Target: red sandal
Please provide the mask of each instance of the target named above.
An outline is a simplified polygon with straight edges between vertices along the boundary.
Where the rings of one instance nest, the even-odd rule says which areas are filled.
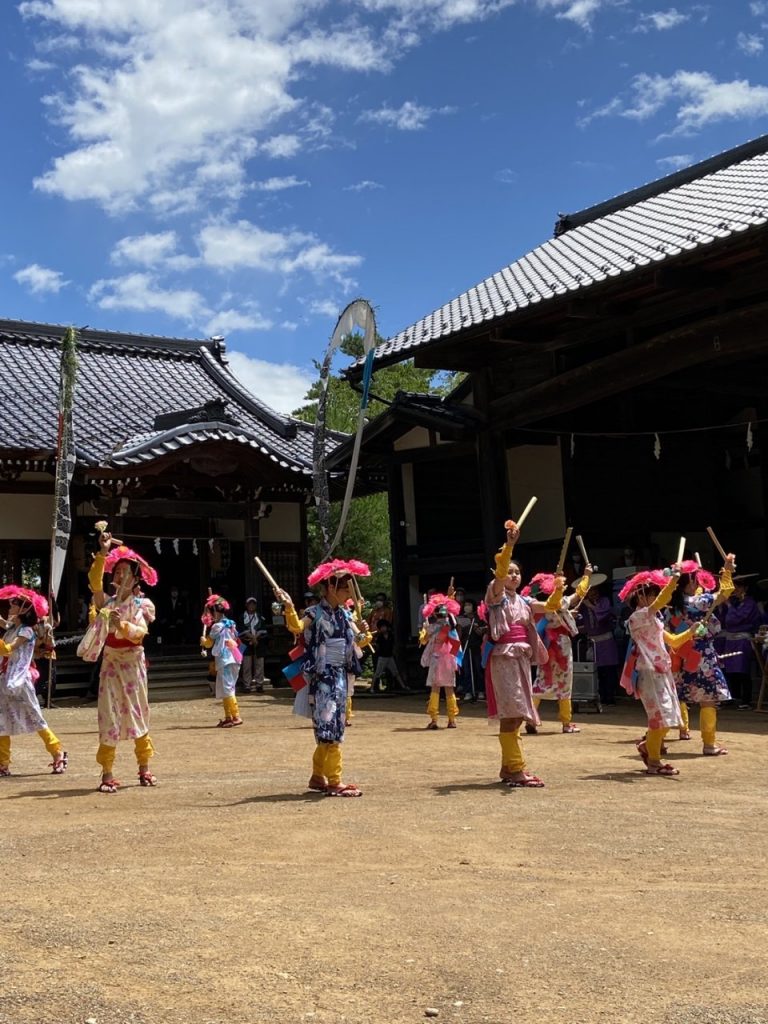
[[[10,777],[12,774],[10,768],[7,766],[0,766],[0,777]]]
[[[150,770],[143,771],[139,770],[138,774],[140,785],[143,787],[153,787],[157,785],[157,779]]]
[[[358,797],[362,797],[363,793],[355,784],[342,784],[337,786],[328,786],[325,791],[327,796],[332,797],[351,798]]]
[[[52,769],[51,774],[58,775],[62,775],[67,770],[68,764],[68,756],[66,751],[63,751],[59,757],[55,757],[53,762],[48,765]]]
[[[534,775],[527,775],[521,780],[506,780],[505,784],[509,788],[544,788],[545,784],[540,778]]]
[[[680,775],[679,770],[670,764],[662,764],[654,767],[649,765],[646,769],[646,774],[656,776],[661,776],[670,777]]]
[[[113,779],[107,781],[103,779],[97,789],[98,793],[116,793],[121,788],[121,784],[119,780],[113,778]]]

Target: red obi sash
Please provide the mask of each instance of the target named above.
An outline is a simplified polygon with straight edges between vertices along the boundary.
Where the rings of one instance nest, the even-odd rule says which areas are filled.
[[[528,631],[524,625],[518,624],[512,624],[508,630],[495,641],[496,644],[523,643],[528,643]]]
[[[142,645],[141,644],[137,644],[127,639],[121,639],[109,633],[105,642],[105,646],[108,647],[117,649],[124,648],[134,648]]]

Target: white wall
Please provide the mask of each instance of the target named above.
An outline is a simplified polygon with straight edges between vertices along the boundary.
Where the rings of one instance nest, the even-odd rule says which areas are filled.
[[[53,495],[23,494],[5,494],[0,496],[0,540],[29,540],[50,539],[52,534],[53,502]]]
[[[415,427],[395,440],[393,447],[395,451],[400,451],[412,449],[429,447],[430,441],[429,431],[425,428],[421,427]]]
[[[559,443],[551,445],[524,445],[507,450],[507,461],[511,518],[515,519],[524,509],[531,496],[536,496],[538,501],[525,523],[523,540],[528,542],[543,541],[562,538],[566,530],[564,496],[560,447]]]

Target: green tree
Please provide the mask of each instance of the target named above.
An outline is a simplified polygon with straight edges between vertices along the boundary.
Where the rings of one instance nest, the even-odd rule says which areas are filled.
[[[392,573],[388,500],[385,492],[353,498],[343,536],[333,557],[361,559],[371,565],[372,577],[362,583],[362,590],[368,597],[381,590],[391,595]],[[373,374],[368,411],[368,420],[382,414],[398,392],[445,393],[459,381],[456,375],[416,367],[410,360],[379,370]],[[326,422],[328,429],[348,433],[355,431],[360,407],[360,393],[337,373],[331,373],[328,385]],[[316,564],[323,556],[322,541],[315,511],[311,507],[308,514],[308,535],[311,561]],[[319,382],[312,385],[305,398],[305,402],[293,415],[307,422],[315,422],[320,387]],[[350,335],[341,342],[340,349],[345,355],[357,358],[363,354],[362,336]],[[341,502],[334,502],[331,509],[333,531],[338,524]]]

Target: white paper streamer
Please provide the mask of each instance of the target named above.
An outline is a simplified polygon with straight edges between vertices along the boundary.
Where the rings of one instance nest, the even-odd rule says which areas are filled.
[[[156,550],[158,554],[161,554],[161,540],[158,536],[154,541],[154,545]]]
[[[661,449],[661,445],[660,440],[658,433],[655,433],[654,436],[655,440],[654,445],[654,455],[657,461],[660,460]]]
[[[178,538],[174,538],[172,542],[174,551],[175,551],[176,555],[179,555],[179,540]]]
[[[198,555],[198,547],[196,539],[192,539],[192,551],[194,555]]]
[[[753,438],[752,425],[750,421],[747,428],[746,441],[747,452],[751,452],[753,447]]]

